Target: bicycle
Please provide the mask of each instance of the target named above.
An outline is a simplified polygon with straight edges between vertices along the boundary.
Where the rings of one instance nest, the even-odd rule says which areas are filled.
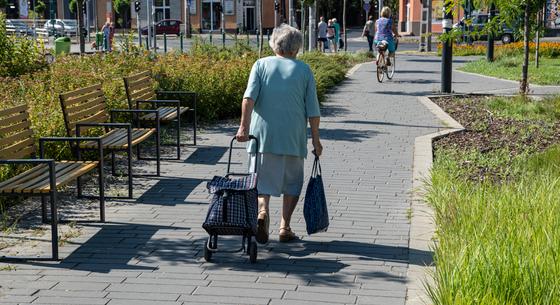
[[[389,80],[393,78],[395,71],[396,61],[395,57],[395,53],[387,55],[386,54],[389,45],[386,40],[381,40],[383,41],[378,42],[376,46],[378,53],[376,64],[376,68],[377,80],[381,83],[386,75]],[[391,65],[387,67],[386,60],[386,56],[391,60]],[[395,49],[398,44],[398,40],[395,39]]]

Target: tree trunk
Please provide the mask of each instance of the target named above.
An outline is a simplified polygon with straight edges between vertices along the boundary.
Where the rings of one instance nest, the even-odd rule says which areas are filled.
[[[528,76],[529,54],[530,18],[530,8],[529,3],[525,4],[524,21],[524,54],[522,70],[522,77],[520,85],[520,94],[525,96],[528,92]]]

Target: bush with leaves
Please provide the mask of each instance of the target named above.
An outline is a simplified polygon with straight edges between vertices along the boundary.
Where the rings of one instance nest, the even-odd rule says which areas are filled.
[[[46,67],[47,64],[43,55],[44,53],[44,47],[43,45],[25,37],[18,37],[14,35],[8,35],[6,29],[6,24],[5,15],[0,12],[0,77],[12,77],[36,71]]]

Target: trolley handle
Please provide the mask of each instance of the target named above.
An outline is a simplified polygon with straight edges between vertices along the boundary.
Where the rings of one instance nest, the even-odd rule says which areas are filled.
[[[253,135],[249,135],[249,140],[254,140],[256,143],[256,148],[254,165],[253,169],[255,174],[257,170],[258,161],[259,143],[258,139],[254,136]],[[230,142],[229,153],[227,168],[227,174],[231,174],[230,170],[232,157],[233,145],[236,140],[236,139],[235,135]]]

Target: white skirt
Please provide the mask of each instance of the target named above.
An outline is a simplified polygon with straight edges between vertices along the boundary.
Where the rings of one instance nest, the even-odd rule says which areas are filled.
[[[293,156],[268,153],[258,153],[257,174],[257,187],[259,195],[268,195],[278,197],[281,195],[298,196],[301,194],[304,176],[304,158]],[[250,171],[254,170],[253,168],[255,153],[249,154],[250,163]]]

